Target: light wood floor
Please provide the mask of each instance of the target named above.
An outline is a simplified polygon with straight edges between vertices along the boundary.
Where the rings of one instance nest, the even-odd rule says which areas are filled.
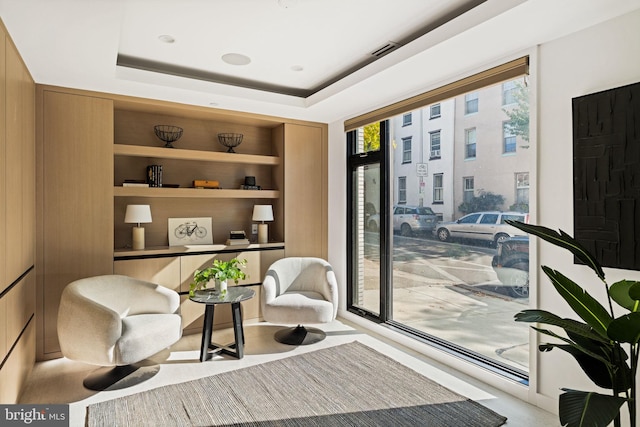
[[[73,361],[63,358],[37,363],[19,403],[48,404],[69,403],[71,426],[84,426],[86,407],[90,404],[174,383],[182,382],[222,372],[241,368],[281,358],[357,340],[389,356],[458,393],[481,403],[508,418],[507,426],[527,427],[532,426],[559,426],[556,416],[535,407],[493,388],[438,364],[411,350],[395,345],[382,338],[373,335],[345,321],[337,320],[330,324],[318,326],[327,332],[327,338],[321,342],[310,346],[293,347],[277,343],[273,339],[273,333],[282,327],[265,323],[245,324],[245,358],[239,360],[226,356],[217,356],[203,364],[199,360],[200,335],[187,335],[168,350],[160,353],[150,359],[161,364],[157,375],[139,384],[114,390],[96,392],[85,389],[82,385],[83,378],[98,367]],[[229,329],[214,331],[214,342],[232,342],[232,331]]]

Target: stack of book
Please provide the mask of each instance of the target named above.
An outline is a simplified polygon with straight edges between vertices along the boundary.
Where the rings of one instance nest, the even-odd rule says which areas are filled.
[[[227,246],[238,245],[246,245],[250,244],[250,241],[246,238],[245,233],[245,232],[241,230],[242,231],[230,231],[230,236],[226,243]]]
[[[147,180],[146,180],[150,187],[162,187],[162,165],[148,165],[147,168]]]
[[[149,187],[149,184],[144,180],[125,179],[123,183],[123,187]]]

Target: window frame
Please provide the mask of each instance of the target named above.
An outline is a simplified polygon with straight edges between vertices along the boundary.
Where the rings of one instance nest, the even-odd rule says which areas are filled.
[[[477,159],[477,130],[476,126],[471,128],[464,129],[465,136],[465,140],[464,159],[467,160]],[[473,145],[473,156],[470,156],[470,149]],[[470,140],[470,135],[473,135],[473,141]]]
[[[429,160],[437,159],[441,159],[441,129],[429,132],[429,141],[430,145],[429,154]],[[437,145],[438,149],[434,151],[434,138],[437,134]],[[437,151],[437,153],[434,152]]]
[[[398,176],[398,196],[397,203],[400,204],[406,204],[407,202],[407,177],[405,176]]]
[[[444,173],[434,173],[433,176],[433,186],[432,184],[433,192],[432,196],[434,204],[444,204]],[[439,186],[436,186],[437,178],[439,178]]]
[[[479,112],[479,91],[476,91],[465,94],[464,99],[465,110],[465,115],[470,115],[475,114]]]
[[[502,154],[515,154],[517,151],[517,135],[509,131],[508,127],[509,127],[511,121],[507,120],[502,122]],[[512,149],[508,151],[508,147],[512,147]]]
[[[412,137],[405,137],[403,138],[402,139],[403,149],[402,154],[403,152],[402,164],[407,164],[412,163]]]
[[[432,105],[429,108],[429,120],[439,118],[441,117],[441,103],[437,103]],[[437,108],[437,112],[433,111]]]

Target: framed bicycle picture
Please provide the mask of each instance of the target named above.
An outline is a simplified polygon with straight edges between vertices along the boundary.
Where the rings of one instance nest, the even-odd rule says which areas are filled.
[[[213,244],[212,225],[212,218],[201,217],[203,218],[168,218],[168,234],[169,246],[195,245],[202,244]]]

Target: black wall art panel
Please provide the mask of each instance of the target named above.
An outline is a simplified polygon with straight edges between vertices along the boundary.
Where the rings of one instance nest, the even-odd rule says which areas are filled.
[[[574,236],[595,255],[601,264],[606,267],[640,270],[640,83],[591,94],[573,99],[574,203]]]

